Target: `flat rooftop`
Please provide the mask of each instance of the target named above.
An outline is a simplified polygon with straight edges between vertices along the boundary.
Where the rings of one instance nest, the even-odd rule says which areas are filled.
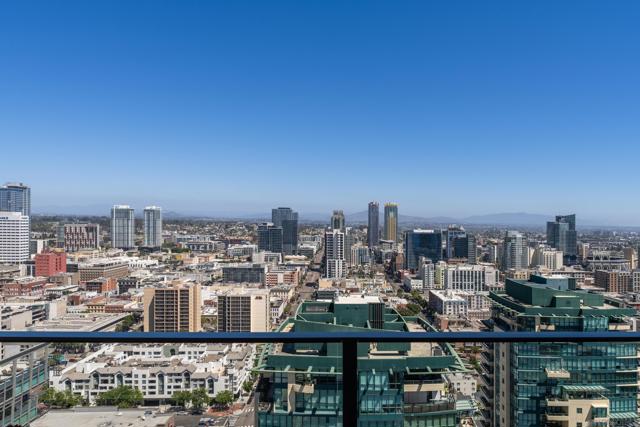
[[[62,410],[51,410],[41,417],[30,423],[31,427],[45,427],[54,426],[77,427],[124,427],[128,426],[145,427],[154,427],[171,425],[173,414],[158,414],[154,413],[145,415],[145,410],[137,409],[132,410],[124,409],[119,411],[112,407],[99,407],[95,408]]]

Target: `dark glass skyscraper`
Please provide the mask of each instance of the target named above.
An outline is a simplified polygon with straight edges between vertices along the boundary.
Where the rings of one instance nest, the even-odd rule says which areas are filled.
[[[297,254],[298,234],[298,213],[287,207],[272,208],[272,221],[275,227],[282,227],[282,253],[286,255]]]
[[[565,265],[575,264],[577,257],[577,243],[576,220],[575,214],[570,215],[564,215],[556,216],[554,221],[547,222],[547,243],[552,247],[563,252],[564,260]]]
[[[404,232],[405,268],[414,270],[418,270],[418,261],[421,256],[429,259],[434,263],[442,259],[442,232],[439,230],[426,230],[418,229]]]
[[[270,223],[263,223],[258,226],[257,235],[258,233],[258,249],[262,251],[268,251],[278,253],[282,253],[282,246],[283,232],[282,227],[277,227]]]
[[[368,205],[368,219],[367,240],[369,248],[372,248],[379,245],[379,206],[378,202],[370,202]]]
[[[331,219],[330,223],[330,227],[333,231],[334,230],[336,229],[344,232],[346,228],[345,217],[344,212],[341,210],[334,210]]]

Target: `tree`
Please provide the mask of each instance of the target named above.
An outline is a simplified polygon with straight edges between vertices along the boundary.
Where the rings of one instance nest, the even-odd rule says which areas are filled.
[[[205,388],[200,388],[191,392],[191,402],[194,409],[200,410],[208,403],[210,399]]]
[[[85,402],[80,395],[74,393],[70,390],[61,391],[57,391],[54,389],[49,387],[41,394],[40,398],[40,402],[50,407],[64,408],[68,408],[81,405]]]
[[[224,390],[217,393],[214,398],[214,402],[219,405],[227,407],[234,401],[234,397],[232,392],[228,390]]]
[[[134,388],[130,386],[119,386],[99,395],[96,401],[97,405],[108,406],[117,406],[123,408],[131,408],[139,405],[143,403],[143,394],[138,388]]]
[[[176,405],[185,408],[187,403],[191,402],[192,398],[192,395],[190,391],[177,391],[173,393],[172,398]]]
[[[251,392],[251,391],[253,387],[253,383],[249,381],[247,381],[243,383],[243,390],[247,393]]]

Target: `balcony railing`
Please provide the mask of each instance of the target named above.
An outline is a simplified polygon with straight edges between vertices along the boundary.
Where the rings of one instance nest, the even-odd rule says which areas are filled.
[[[575,343],[594,342],[620,343],[627,342],[640,342],[640,332],[547,332],[543,333],[525,332],[394,332],[378,331],[374,332],[288,333],[277,332],[261,333],[181,333],[107,332],[42,332],[20,331],[0,331],[0,343],[37,343],[36,348],[52,343],[342,343],[343,426],[358,426],[359,407],[358,402],[359,387],[357,345],[365,342],[386,343],[479,343],[513,343],[536,342]],[[419,405],[405,405],[408,413],[417,413],[426,410],[447,410],[453,407],[450,402]],[[15,354],[11,359],[22,357],[34,348]]]

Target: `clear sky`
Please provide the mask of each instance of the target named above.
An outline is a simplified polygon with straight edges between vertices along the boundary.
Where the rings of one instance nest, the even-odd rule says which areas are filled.
[[[634,1],[302,1],[233,1],[10,1],[0,2],[0,181],[20,180],[32,185],[34,209],[59,206],[107,206],[114,203],[153,204],[184,213],[265,212],[275,205],[289,205],[304,213],[341,208],[348,212],[365,210],[368,200],[398,201],[401,213],[426,216],[452,216],[521,211],[549,214],[571,212],[604,223],[640,224],[640,2]]]

